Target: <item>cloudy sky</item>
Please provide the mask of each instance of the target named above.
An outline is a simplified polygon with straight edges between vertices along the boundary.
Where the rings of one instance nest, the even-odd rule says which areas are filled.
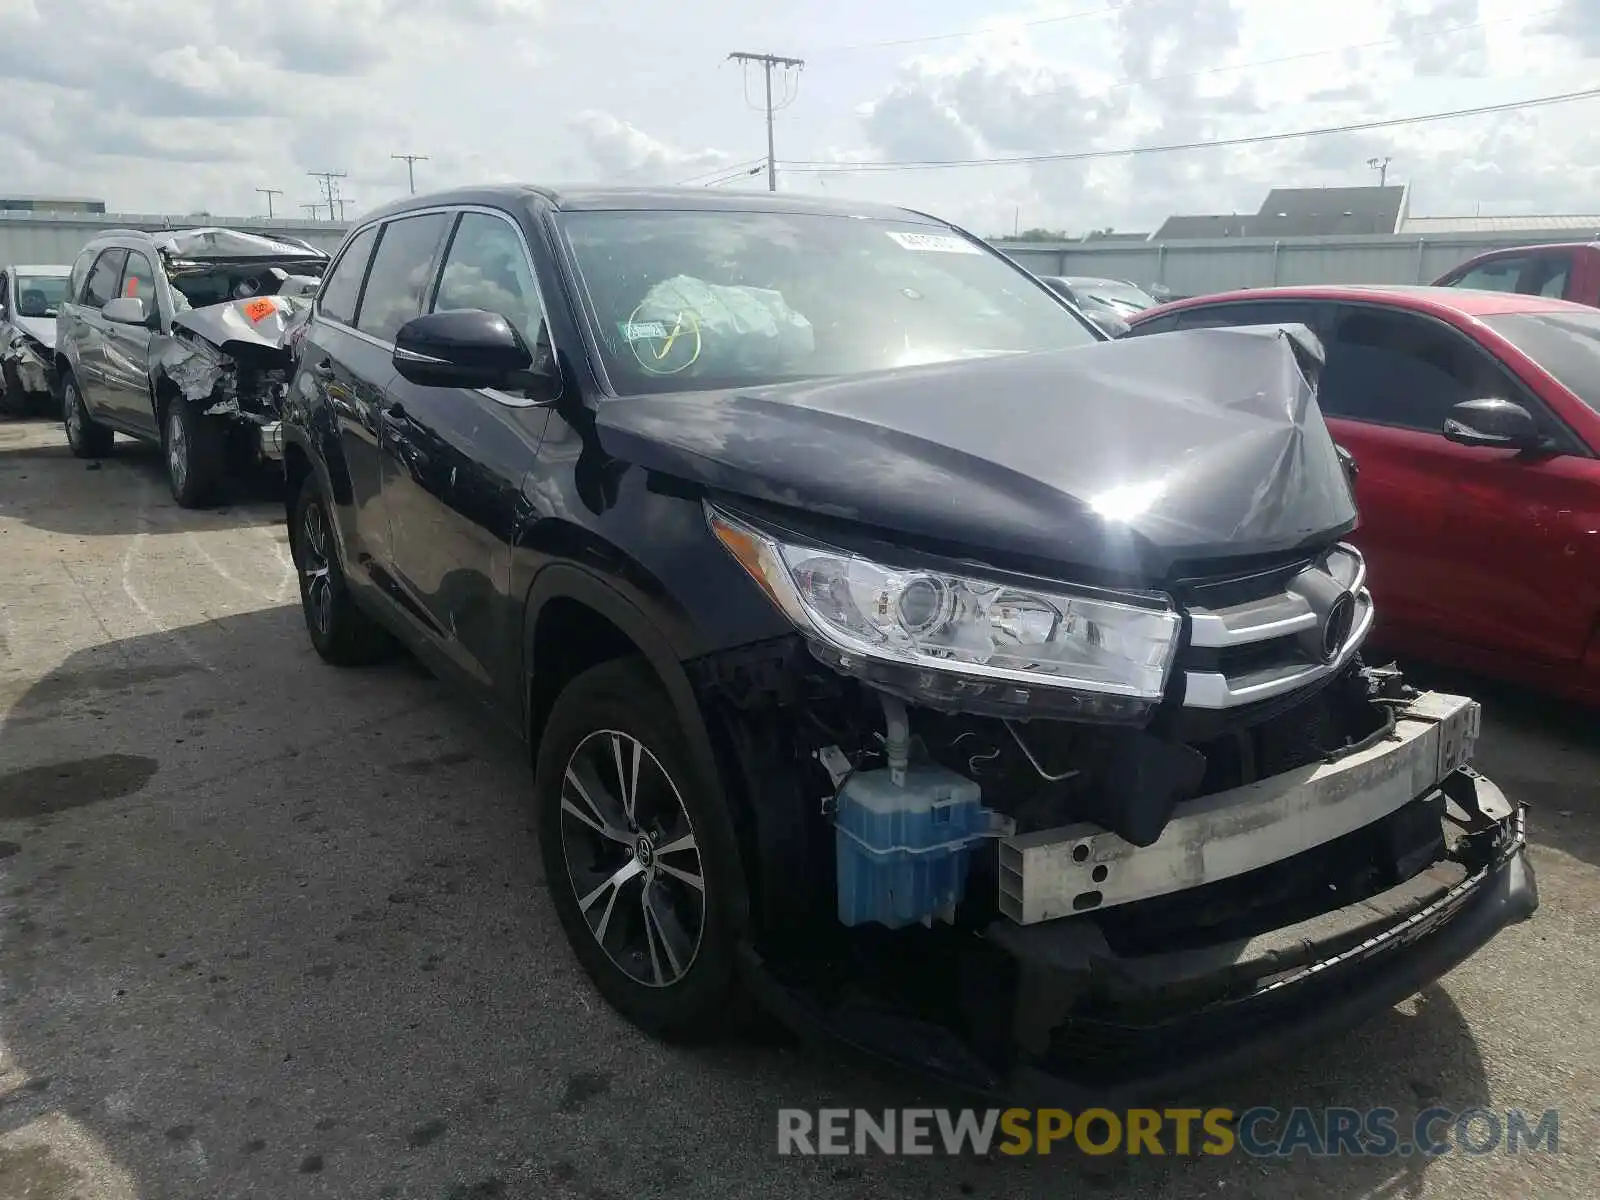
[[[1044,0],[1034,4],[984,0],[790,0],[785,6],[697,0],[654,6],[616,0],[0,0],[0,191],[92,194],[120,212],[263,213],[258,187],[280,188],[279,213],[318,198],[309,171],[342,170],[351,214],[405,192],[405,166],[389,155],[419,152],[418,189],[484,180],[714,183],[762,160],[761,76],[726,60],[730,50],[767,51],[805,59],[805,69],[778,79],[780,188],[915,204],[989,234],[1025,227],[1150,229],[1170,212],[1254,211],[1268,186],[1375,183],[1368,158],[1389,156],[1391,180],[1411,182],[1415,215],[1594,212],[1600,205],[1600,99],[1447,122],[1227,148],[964,168],[871,170],[871,165],[1101,151],[1276,133],[1519,101],[1594,86],[1600,58],[1600,0]]]

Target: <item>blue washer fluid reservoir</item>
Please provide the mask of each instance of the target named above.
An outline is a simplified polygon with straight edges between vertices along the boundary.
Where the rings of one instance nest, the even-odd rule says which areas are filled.
[[[936,764],[921,763],[907,767],[903,786],[895,785],[887,768],[852,774],[838,794],[835,816],[839,920],[848,927],[874,921],[894,929],[916,923],[930,924],[935,917],[949,921],[964,892],[968,866],[975,845],[987,836],[1005,831],[1009,823],[980,804],[981,790],[976,782]]]

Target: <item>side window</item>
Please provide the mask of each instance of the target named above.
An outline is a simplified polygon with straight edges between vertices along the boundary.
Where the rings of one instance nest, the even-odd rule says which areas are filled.
[[[147,256],[138,252],[130,251],[121,284],[120,296],[127,298],[138,298],[145,301],[147,314],[152,312],[156,303],[154,277],[152,266]]]
[[[432,281],[439,247],[450,220],[446,213],[432,213],[420,216],[395,219],[384,225],[364,291],[356,325],[359,330],[383,341],[392,341],[402,324],[421,313],[424,297]]]
[[[1484,262],[1449,282],[1448,286],[1473,289],[1508,292],[1518,291],[1518,282],[1522,271],[1529,261],[1526,256],[1509,256]]]
[[[516,229],[506,220],[478,212],[463,213],[447,252],[438,289],[431,311],[458,309],[480,309],[500,314],[522,333],[530,348],[538,344],[543,333],[541,327],[545,316],[531,266]]]
[[[83,252],[75,260],[69,278],[69,295],[74,302],[81,300],[86,282],[92,265],[96,261],[94,253],[89,252]]]
[[[1124,336],[1141,335],[1149,335],[1173,331],[1178,328],[1179,319],[1183,314],[1179,312],[1143,320],[1131,325],[1130,334]]]
[[[1450,408],[1456,403],[1506,392],[1506,384],[1460,335],[1418,317],[1392,311],[1351,309],[1342,312],[1327,347],[1327,362],[1320,381],[1319,402],[1327,415],[1439,434]]]
[[[1523,293],[1561,299],[1565,293],[1572,263],[1571,254],[1543,254],[1530,259],[1518,285],[1518,290]]]
[[[89,274],[83,298],[84,305],[98,310],[116,296],[116,291],[128,251],[120,249],[110,249],[102,253]]]
[[[324,317],[353,326],[363,280],[366,274],[376,233],[375,227],[360,232],[352,239],[323,284],[317,303],[318,310]]]
[[[1308,302],[1280,301],[1251,301],[1185,310],[1175,315],[1180,329],[1227,327],[1261,324],[1301,323],[1315,328],[1315,306]]]

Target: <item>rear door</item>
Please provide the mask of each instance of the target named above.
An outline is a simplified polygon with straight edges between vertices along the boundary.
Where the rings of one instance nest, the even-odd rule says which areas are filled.
[[[378,415],[383,389],[394,372],[386,350],[354,329],[363,290],[379,230],[375,224],[354,234],[334,263],[320,291],[302,343],[296,386],[317,394],[311,409],[332,414],[333,428],[316,432],[337,442],[322,453],[334,478],[330,480],[345,570],[360,582],[371,582],[375,554],[386,554],[387,524],[382,510],[378,442]]]
[[[1562,461],[1452,443],[1442,435],[1449,408],[1461,401],[1491,397],[1512,400],[1529,409],[1552,436],[1571,443],[1572,434],[1514,374],[1460,329],[1420,314],[1363,305],[1340,305],[1327,340],[1328,362],[1322,381],[1323,408],[1336,435],[1357,456],[1362,523],[1358,541],[1368,559],[1380,620],[1420,641],[1448,642],[1550,662],[1571,661],[1583,653],[1590,617],[1571,602],[1577,590],[1593,589],[1574,575],[1579,563],[1568,552],[1574,531],[1566,529],[1575,497],[1552,495],[1548,481],[1563,475]]]
[[[106,408],[123,427],[151,438],[158,436],[151,398],[149,376],[149,355],[152,333],[149,327],[104,321],[103,326],[103,383]],[[118,297],[143,299],[148,314],[159,314],[153,263],[143,251],[129,250],[117,291]]]
[[[523,478],[534,466],[550,414],[549,405],[499,390],[425,387],[396,378],[384,422],[384,491],[395,571],[409,594],[426,612],[428,626],[456,667],[509,711],[517,711],[522,663],[498,650],[515,642],[523,611],[511,598],[511,548]],[[513,216],[493,209],[470,208],[456,214],[438,281],[425,307],[430,311],[481,309],[503,315],[537,353],[549,345],[545,308],[525,235]]]

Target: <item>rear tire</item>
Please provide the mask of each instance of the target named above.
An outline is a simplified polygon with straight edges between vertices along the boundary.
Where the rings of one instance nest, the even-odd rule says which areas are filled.
[[[537,830],[548,889],[568,940],[583,969],[608,1003],[635,1025],[661,1038],[700,1038],[726,1025],[735,993],[735,941],[729,916],[744,884],[731,827],[715,788],[698,771],[673,707],[652,671],[639,659],[617,659],[595,666],[571,681],[557,698],[539,741],[534,795]]]
[[[175,397],[168,402],[162,416],[162,447],[170,490],[176,502],[183,508],[202,508],[213,502],[226,467],[226,431],[217,420],[199,414],[189,402]]]
[[[387,659],[397,647],[393,637],[357,604],[348,586],[339,557],[330,511],[313,472],[304,479],[292,510],[290,537],[292,555],[299,577],[302,611],[312,645],[324,662],[341,667],[369,665]]]
[[[87,459],[100,459],[112,453],[114,441],[113,430],[94,421],[89,415],[74,376],[69,373],[64,376],[62,383],[63,422],[69,446],[76,457]]]

